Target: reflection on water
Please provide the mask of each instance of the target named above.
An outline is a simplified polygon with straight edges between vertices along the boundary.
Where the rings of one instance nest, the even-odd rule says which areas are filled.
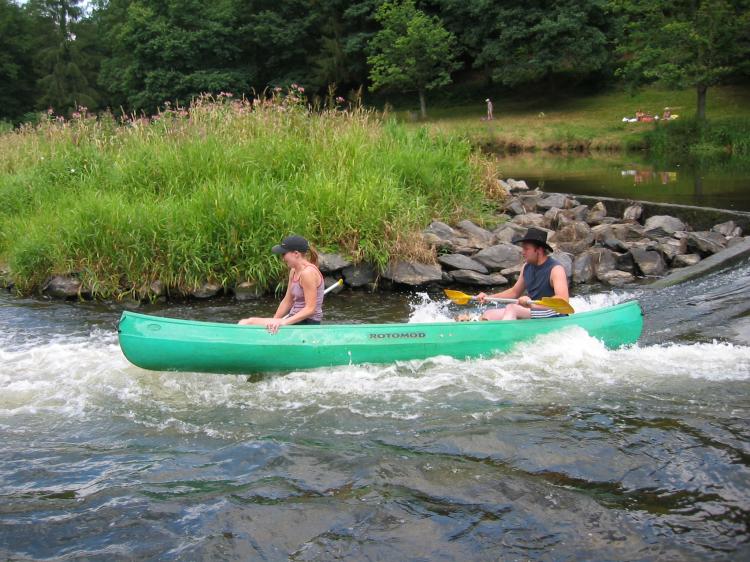
[[[599,155],[521,153],[499,156],[499,166],[503,176],[526,180],[530,187],[538,186],[547,191],[620,198],[712,207],[750,212],[750,161],[738,159],[714,160],[706,162],[694,161],[660,161],[632,155]]]
[[[0,499],[0,557],[6,559],[322,560],[747,560],[750,507],[750,349],[716,332],[749,312],[746,289],[749,263],[676,290],[601,293],[575,297],[574,306],[581,311],[638,297],[645,311],[647,331],[639,346],[609,351],[579,328],[548,335],[504,355],[468,361],[446,358],[268,374],[251,381],[239,376],[147,372],[128,364],[117,346],[113,323],[120,311],[116,305],[51,303],[0,296]],[[427,295],[345,293],[327,300],[328,315],[338,321],[428,321],[455,313],[450,304]],[[171,316],[229,321],[275,307],[274,300],[239,305],[231,301],[143,308]]]

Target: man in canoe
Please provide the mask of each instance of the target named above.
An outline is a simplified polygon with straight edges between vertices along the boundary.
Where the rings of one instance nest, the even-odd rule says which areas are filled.
[[[566,272],[563,266],[549,255],[553,251],[547,242],[547,232],[533,227],[528,229],[524,236],[513,240],[514,244],[520,244],[525,262],[522,268],[518,279],[514,286],[504,291],[491,295],[481,293],[476,297],[481,303],[487,298],[511,298],[518,299],[518,304],[509,304],[505,308],[484,311],[481,320],[508,320],[546,318],[560,316],[556,311],[530,302],[546,297],[554,297],[566,300],[570,299]]]
[[[290,270],[288,286],[284,297],[280,303],[273,318],[264,318],[258,317],[246,318],[239,321],[239,325],[264,325],[270,333],[275,334],[281,326],[293,324],[320,324],[322,317],[322,306],[325,288],[323,276],[317,266],[317,253],[310,245],[306,239],[300,236],[293,235],[283,239],[281,243],[271,248],[274,254],[280,255]]]

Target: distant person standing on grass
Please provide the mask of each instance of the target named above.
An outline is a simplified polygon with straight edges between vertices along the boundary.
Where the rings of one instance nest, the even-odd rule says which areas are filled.
[[[490,98],[486,98],[487,108],[487,120],[493,120],[493,105]]]

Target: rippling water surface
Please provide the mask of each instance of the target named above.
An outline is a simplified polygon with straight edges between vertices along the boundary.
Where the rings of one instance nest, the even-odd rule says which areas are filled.
[[[573,301],[582,310],[638,297],[646,314],[646,331],[640,345],[611,352],[577,328],[546,336],[493,359],[462,361],[443,357],[388,365],[339,367],[256,377],[146,372],[129,364],[119,350],[112,325],[122,309],[98,304],[65,304],[0,296],[0,557],[9,559],[326,560],[736,560],[749,559],[750,483],[750,348],[746,346],[750,313],[750,265],[671,290],[597,293]],[[354,293],[328,299],[330,321],[425,321],[444,318],[452,310],[426,295],[369,295]],[[146,313],[226,321],[275,309],[274,301],[239,305],[230,302],[143,308]]]

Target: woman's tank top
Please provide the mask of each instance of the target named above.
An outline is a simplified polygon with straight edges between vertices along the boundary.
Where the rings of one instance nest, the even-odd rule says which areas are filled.
[[[525,264],[523,271],[523,278],[527,293],[532,300],[537,300],[541,298],[554,296],[554,290],[550,282],[550,277],[552,268],[562,264],[553,258],[549,257],[542,265],[537,265]]]
[[[292,306],[287,316],[292,316],[302,310],[305,306],[304,290],[300,283],[298,278],[295,279],[294,274],[292,274],[291,291],[293,302]],[[308,267],[314,267],[320,278],[317,289],[316,302],[316,306],[314,314],[308,318],[311,320],[319,322],[322,321],[322,305],[324,297],[324,291],[325,289],[322,274],[314,265],[310,264]]]

